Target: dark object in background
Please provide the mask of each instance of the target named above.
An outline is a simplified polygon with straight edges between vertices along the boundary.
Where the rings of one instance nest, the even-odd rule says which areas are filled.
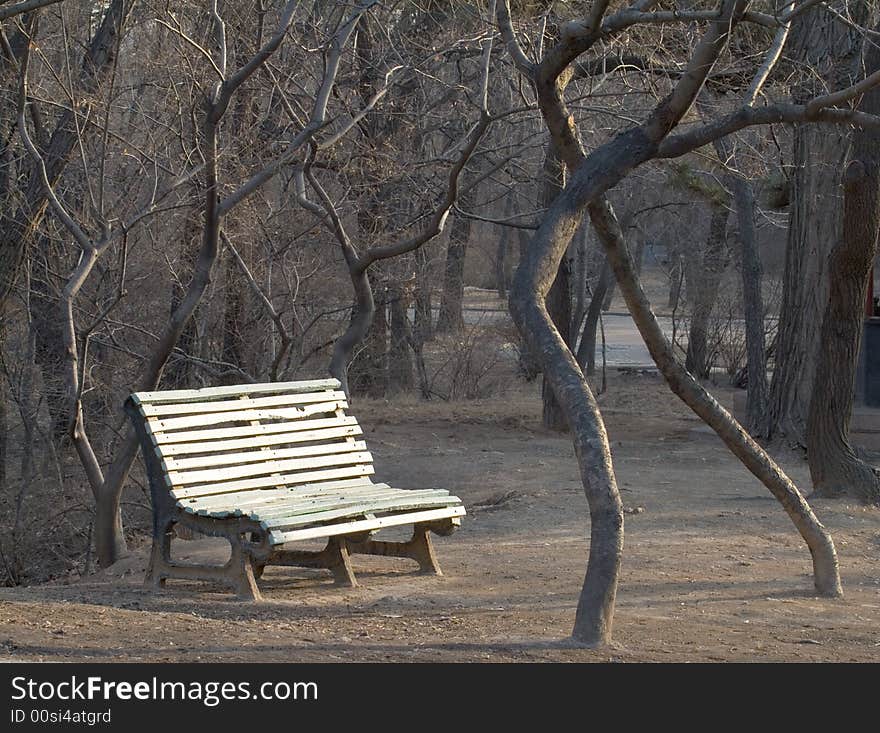
[[[855,400],[857,404],[863,404],[869,407],[880,407],[880,317],[875,316],[865,320],[863,336],[856,373]],[[880,306],[880,298],[874,298],[874,312],[877,313]]]

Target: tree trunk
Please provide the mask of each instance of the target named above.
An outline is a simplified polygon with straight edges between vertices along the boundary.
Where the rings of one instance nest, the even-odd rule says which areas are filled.
[[[794,127],[792,192],[775,363],[770,391],[768,436],[804,445],[806,424],[817,362],[821,319],[830,292],[826,264],[829,252],[841,237],[841,180],[850,140],[845,129],[834,126],[802,124]],[[843,88],[854,82],[862,44],[861,35],[821,8],[810,8],[794,19],[787,47],[793,59],[815,76],[794,91],[795,102],[827,89]],[[856,3],[851,8],[856,24],[864,21],[865,3]]]
[[[766,369],[766,351],[764,325],[764,308],[761,288],[762,278],[762,265],[758,249],[755,227],[755,198],[751,183],[738,175],[733,175],[731,181],[738,224],[741,253],[741,270],[747,356],[747,391],[746,426],[750,434],[756,437],[766,436],[768,393]]]
[[[463,311],[464,268],[471,227],[471,220],[459,215],[454,215],[449,238],[444,273],[444,281],[439,312],[436,327],[436,333],[448,333],[460,331],[464,327]]]
[[[603,263],[587,312],[581,339],[577,353],[577,361],[587,376],[595,375],[595,356],[598,325],[605,297],[613,281],[613,273],[607,259]]]
[[[538,355],[545,378],[554,392],[561,397],[560,407],[572,432],[582,481],[590,510],[590,548],[586,574],[578,603],[573,635],[576,640],[591,645],[601,645],[610,642],[624,531],[623,510],[614,473],[609,443],[603,420],[595,399],[567,345],[557,330],[544,304],[551,279],[547,277],[536,277],[538,253],[530,252],[520,265],[511,287],[509,305],[514,322],[528,341],[533,353]]]
[[[865,503],[880,504],[880,478],[876,469],[857,457],[849,441],[849,424],[852,412],[855,374],[862,332],[868,279],[872,274],[880,222],[880,134],[857,128],[852,131],[852,158],[843,177],[843,212],[842,237],[835,243],[828,260],[830,291],[822,322],[819,353],[807,422],[807,455],[815,493],[822,496],[851,496]],[[880,90],[874,88],[864,95],[859,105],[860,111],[872,114],[880,113]],[[875,45],[866,43],[865,67],[869,74],[880,68],[880,52]]]
[[[376,311],[372,288],[369,278],[366,272],[362,270],[350,274],[355,295],[350,322],[345,332],[335,341],[330,364],[328,368],[330,375],[338,379],[346,396],[350,397],[352,393],[349,383],[349,368],[355,348],[365,341],[370,331]]]
[[[181,255],[177,282],[172,280],[170,298],[170,316],[178,309],[186,292],[185,282],[192,277],[200,246],[198,238],[200,225],[197,212],[188,210],[184,214],[182,245],[183,249]],[[196,387],[191,363],[186,358],[171,358],[165,372],[162,384],[162,389],[191,389]],[[197,355],[199,339],[197,319],[199,310],[186,324],[177,347],[186,354]]]
[[[0,382],[0,492],[5,494],[7,487],[8,461],[8,439],[10,426],[8,416],[8,398],[6,380],[2,379]],[[0,323],[0,333],[2,333],[2,323]]]
[[[380,398],[385,396],[387,385],[387,348],[388,330],[387,307],[387,287],[377,286],[374,296],[375,304],[368,330],[360,345],[360,349],[351,363],[348,379],[352,394]],[[351,318],[361,320],[362,314],[356,305]]]
[[[708,334],[711,316],[717,297],[721,279],[728,262],[728,252],[726,235],[728,212],[727,208],[713,205],[707,241],[702,253],[695,256],[700,264],[692,285],[694,295],[686,355],[685,368],[699,379],[707,379],[710,375],[712,360],[708,345]]]
[[[390,321],[390,343],[388,359],[388,389],[390,393],[408,392],[414,388],[414,378],[410,350],[411,336],[407,313],[412,297],[412,292],[407,283],[398,283],[390,291],[389,295],[391,316]]]
[[[571,294],[571,261],[567,251],[560,262],[553,282],[546,297],[546,308],[556,330],[567,346],[571,346],[572,299]],[[552,142],[548,146],[542,172],[541,206],[545,209],[549,207],[565,185],[565,167]],[[552,388],[548,377],[545,372],[542,383],[542,423],[545,428],[558,431],[568,430],[565,414]]]
[[[511,238],[511,228],[503,225],[500,230],[496,249],[495,268],[495,283],[499,298],[506,299],[511,275],[510,244]],[[508,193],[504,209],[505,218],[510,219],[514,213],[515,196],[512,191]]]
[[[540,362],[533,352],[527,340],[520,333],[520,338],[518,360],[518,367],[524,379],[528,382],[534,381],[541,372]],[[518,229],[519,262],[522,262],[527,253],[530,240],[528,230],[522,229]],[[508,293],[508,301],[510,296]]]
[[[815,587],[822,596],[837,597],[842,595],[836,551],[831,536],[815,516],[808,504],[792,481],[729,413],[679,364],[652,311],[624,242],[623,234],[605,197],[600,195],[589,207],[594,227],[601,240],[633,319],[656,364],[673,392],[716,432],[736,457],[766,486],[782,505],[808,546],[812,556]]]
[[[433,339],[432,280],[430,261],[427,246],[422,246],[415,252],[416,274],[415,307],[414,323],[413,328],[418,337],[421,345]]]
[[[681,255],[677,252],[671,253],[670,279],[667,303],[667,307],[674,312],[678,310],[680,298],[684,282],[684,269]]]

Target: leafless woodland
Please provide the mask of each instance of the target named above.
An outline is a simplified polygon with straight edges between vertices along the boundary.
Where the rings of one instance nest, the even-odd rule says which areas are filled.
[[[607,390],[603,313],[627,311],[670,390],[719,436],[725,447],[776,498],[809,551],[817,595],[844,595],[834,541],[805,496],[843,497],[868,505],[880,504],[880,479],[868,456],[852,447],[849,436],[856,367],[877,240],[880,149],[880,15],[875,4],[856,0],[667,1],[439,0],[4,0],[0,12],[0,579],[11,587],[88,574],[121,560],[150,530],[149,494],[122,403],[132,391],[336,376],[351,398],[448,402],[506,399],[526,384],[540,385],[544,409],[533,420],[571,437],[590,517],[585,577],[572,622],[574,640],[591,646],[610,642],[624,538],[624,511],[597,393]],[[767,450],[805,454],[813,485],[796,485]],[[717,384],[745,390],[746,406],[740,422],[711,395]]]

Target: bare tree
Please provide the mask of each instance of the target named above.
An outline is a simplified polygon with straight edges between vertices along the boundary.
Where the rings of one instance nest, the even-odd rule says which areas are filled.
[[[260,70],[282,45],[298,4],[292,0],[282,7],[275,31],[254,54],[235,69],[228,69],[227,28],[215,1],[211,10],[215,47],[213,54],[199,47],[217,78],[206,95],[198,144],[205,161],[166,182],[163,190],[156,184],[146,205],[129,219],[115,224],[101,206],[97,206],[98,235],[88,233],[73,217],[55,192],[44,158],[31,139],[27,124],[28,55],[21,66],[18,127],[23,142],[38,169],[38,179],[53,211],[75,241],[81,252],[76,268],[69,277],[61,299],[67,397],[72,417],[70,434],[95,497],[97,512],[95,527],[96,546],[100,562],[107,566],[126,552],[119,510],[123,488],[135,455],[138,441],[130,430],[104,473],[86,430],[82,406],[84,366],[73,304],[101,257],[114,245],[125,247],[126,236],[142,222],[159,211],[167,196],[203,172],[203,223],[200,248],[189,285],[145,363],[136,388],[143,390],[154,389],[183,331],[210,282],[218,255],[223,219],[283,170],[328,122],[327,109],[343,49],[362,15],[375,3],[363,0],[330,38],[327,62],[314,94],[312,108],[306,121],[278,156],[262,166],[230,190],[223,191],[219,154],[221,123],[239,89]],[[95,189],[105,191],[106,182],[99,178]]]
[[[542,115],[573,176],[547,212],[520,264],[511,290],[510,305],[515,322],[535,351],[570,424],[591,517],[591,549],[574,628],[574,638],[594,645],[609,641],[623,536],[623,515],[602,418],[594,398],[572,354],[550,319],[544,302],[560,262],[588,206],[595,226],[603,242],[635,321],[672,389],[712,426],[728,446],[780,501],[811,550],[816,590],[832,597],[841,594],[838,564],[833,542],[793,483],[733,419],[672,358],[659,327],[648,328],[653,320],[647,301],[640,295],[636,276],[621,242],[622,235],[604,194],[635,168],[652,159],[677,157],[750,125],[778,122],[835,121],[875,127],[878,118],[841,106],[878,82],[873,76],[837,91],[797,103],[781,102],[758,107],[751,104],[754,94],[733,112],[677,132],[739,23],[758,23],[774,29],[789,18],[785,13],[771,20],[748,8],[748,1],[726,0],[715,9],[665,12],[645,2],[606,16],[608,3],[596,2],[584,18],[563,26],[559,43],[546,51],[538,63],[531,62],[518,44],[507,1],[500,4],[497,18],[510,54],[519,69],[535,83]],[[685,20],[703,20],[707,27],[669,93],[648,113],[644,121],[616,135],[587,154],[581,146],[575,122],[567,107],[557,79],[579,55],[627,28],[643,23],[673,23]]]

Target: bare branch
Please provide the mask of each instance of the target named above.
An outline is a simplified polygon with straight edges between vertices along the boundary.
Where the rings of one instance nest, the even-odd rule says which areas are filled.
[[[513,60],[515,65],[527,78],[531,78],[534,74],[536,68],[534,63],[530,61],[523,51],[516,38],[512,23],[510,12],[509,0],[502,0],[498,5],[496,14],[498,26],[509,54]]]
[[[362,255],[361,262],[364,269],[374,262],[407,253],[419,248],[425,243],[442,232],[449,213],[457,198],[459,177],[491,122],[491,117],[483,113],[480,120],[472,129],[467,137],[466,142],[457,161],[450,170],[446,194],[440,205],[435,211],[424,231],[418,235],[393,244],[371,248]]]
[[[770,47],[765,55],[765,59],[752,81],[743,100],[744,106],[753,106],[764,84],[775,66],[783,51],[791,26],[791,19],[783,21],[778,30]],[[792,0],[787,7],[795,6],[795,0]]]
[[[309,122],[294,138],[280,156],[255,174],[232,193],[219,202],[217,210],[220,216],[225,216],[232,209],[254,193],[281,170],[293,161],[301,149],[326,123],[326,113],[330,95],[336,80],[343,49],[362,15],[380,0],[362,0],[351,17],[336,33],[330,43],[330,50],[325,65],[324,77],[316,96]]]
[[[823,109],[809,114],[805,105],[785,104],[777,104],[770,106],[757,108],[745,107],[705,125],[699,126],[682,133],[671,135],[660,143],[655,158],[674,158],[695,150],[720,138],[747,127],[759,125],[785,123],[820,122],[859,126],[867,129],[880,130],[880,117],[847,109]]]
[[[173,26],[160,18],[156,18],[154,21],[176,34],[182,39],[198,51],[210,64],[220,80],[223,80],[223,71],[218,65],[212,54],[197,42],[184,32],[182,28]]]
[[[221,79],[225,79],[227,67],[227,47],[225,23],[219,13],[218,6],[218,0],[212,0],[211,13],[212,19],[214,23],[215,41],[218,47],[219,55],[218,67]]]
[[[299,3],[298,0],[288,0],[283,11],[276,31],[266,44],[260,48],[254,56],[225,81],[224,86],[227,93],[231,94],[272,56],[283,41],[292,21],[293,15]]]
[[[0,21],[34,10],[56,4],[63,0],[25,0],[7,7],[0,8]]]
[[[710,27],[704,34],[689,61],[684,74],[671,93],[657,107],[643,126],[644,131],[648,138],[654,142],[659,142],[671,131],[691,107],[723,48],[727,45],[732,28],[736,25],[749,0],[722,0],[718,17],[710,22]]]
[[[18,128],[22,140],[37,169],[47,200],[55,213],[83,250],[88,251],[95,249],[95,245],[86,233],[69,214],[57,196],[49,180],[45,162],[32,140],[29,134],[25,117],[28,97],[28,84],[27,79],[30,55],[30,39],[21,59],[18,105]]]

